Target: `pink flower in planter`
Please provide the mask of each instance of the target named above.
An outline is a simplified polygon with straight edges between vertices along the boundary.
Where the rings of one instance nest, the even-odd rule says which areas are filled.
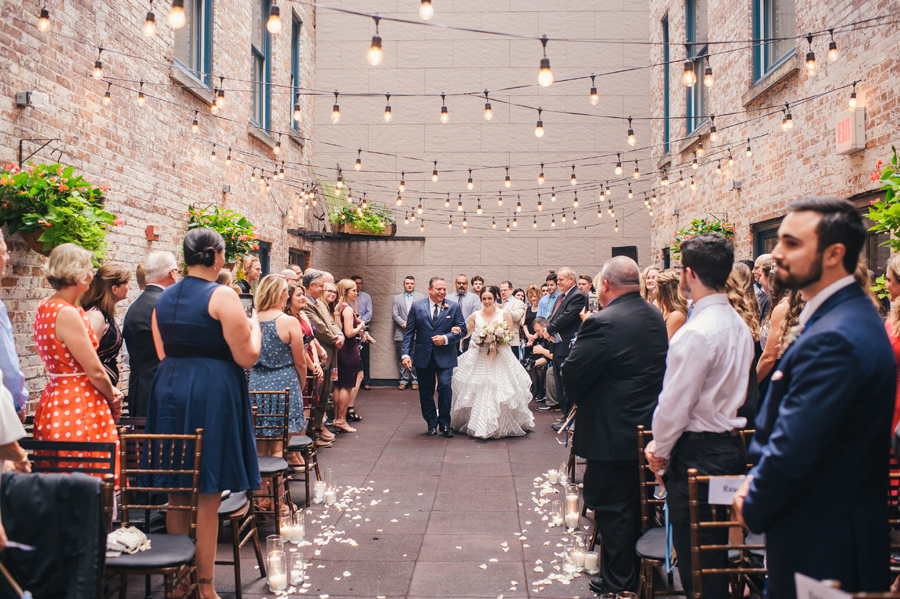
[[[124,220],[119,216],[117,216],[114,220],[112,224],[115,226],[120,226],[124,224]]]

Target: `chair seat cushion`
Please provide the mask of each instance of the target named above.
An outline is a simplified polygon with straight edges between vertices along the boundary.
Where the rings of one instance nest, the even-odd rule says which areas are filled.
[[[650,529],[640,537],[636,545],[636,552],[639,557],[655,560],[665,560],[666,554],[666,545],[667,537],[665,528],[660,527]]]
[[[288,447],[288,451],[299,451],[309,446],[313,443],[312,439],[306,435],[294,435],[289,438]]]
[[[288,462],[282,458],[267,456],[259,456],[258,459],[260,474],[264,476],[266,475],[270,475],[282,472],[288,469]]]
[[[231,493],[226,499],[222,500],[218,513],[219,516],[226,516],[242,510],[248,503],[247,493],[241,491],[239,492]]]
[[[195,544],[187,535],[149,534],[148,538],[151,544],[150,551],[140,551],[135,554],[124,553],[118,557],[106,559],[106,568],[112,570],[138,570],[162,568],[177,566],[189,563],[195,557]]]

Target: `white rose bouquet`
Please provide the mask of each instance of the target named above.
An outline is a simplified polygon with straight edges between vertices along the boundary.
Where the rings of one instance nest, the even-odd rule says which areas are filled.
[[[498,347],[509,343],[512,338],[512,332],[505,322],[500,321],[479,326],[474,332],[472,337],[472,341],[478,348],[486,349],[488,356],[496,352]]]

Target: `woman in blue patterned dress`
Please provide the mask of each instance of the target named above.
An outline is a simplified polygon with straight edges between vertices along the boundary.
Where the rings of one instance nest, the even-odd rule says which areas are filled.
[[[289,433],[301,434],[306,428],[303,410],[303,397],[301,380],[305,381],[306,371],[306,353],[304,347],[304,337],[299,321],[285,314],[284,310],[289,294],[287,282],[283,276],[271,274],[264,277],[258,285],[254,301],[258,310],[262,336],[262,344],[260,356],[250,373],[249,389],[254,392],[290,390],[289,407]],[[258,429],[257,439],[258,455],[282,457],[280,444],[265,440],[266,432]],[[258,426],[281,426],[274,417],[259,420]],[[299,466],[303,464],[299,455],[287,456],[289,464]],[[267,402],[267,396],[253,396],[253,402]],[[261,405],[260,412],[272,413],[274,409]]]

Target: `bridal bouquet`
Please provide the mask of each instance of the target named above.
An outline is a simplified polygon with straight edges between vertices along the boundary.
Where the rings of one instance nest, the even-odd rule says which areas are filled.
[[[512,338],[512,332],[505,322],[500,321],[479,326],[473,334],[473,341],[476,346],[480,348],[486,348],[489,356],[496,351],[498,346],[508,344]]]

